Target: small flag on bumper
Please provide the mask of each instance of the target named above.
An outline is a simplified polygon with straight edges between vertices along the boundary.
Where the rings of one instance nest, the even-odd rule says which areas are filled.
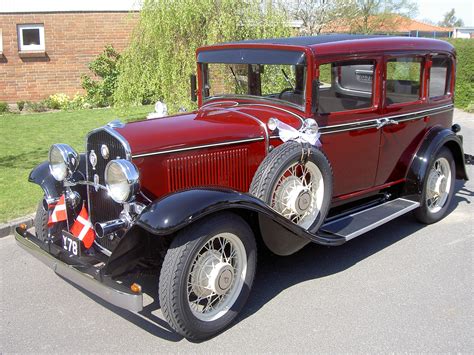
[[[67,220],[67,213],[66,209],[65,196],[63,195],[62,194],[58,202],[54,208],[52,213],[50,215],[48,221],[47,226],[50,227],[55,223]]]
[[[91,247],[95,239],[95,232],[89,219],[87,210],[84,205],[81,210],[70,231],[74,236],[81,240],[85,247],[88,249]]]

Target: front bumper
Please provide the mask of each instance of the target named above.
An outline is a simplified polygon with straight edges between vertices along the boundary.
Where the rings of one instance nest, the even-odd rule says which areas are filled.
[[[25,250],[54,270],[60,276],[79,286],[115,306],[134,312],[140,312],[143,308],[143,297],[142,293],[132,293],[130,289],[123,285],[116,282],[110,277],[101,275],[100,268],[83,264],[75,263],[72,264],[65,261],[60,260],[64,255],[62,249],[52,243],[44,243],[38,240],[34,235],[30,233],[24,228],[18,227],[15,231],[15,238],[18,244]]]

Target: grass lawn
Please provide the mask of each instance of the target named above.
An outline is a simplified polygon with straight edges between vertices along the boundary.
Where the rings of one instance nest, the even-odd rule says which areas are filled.
[[[86,133],[119,117],[124,121],[131,121],[143,118],[153,110],[153,106],[142,106],[123,111],[112,109],[83,110],[67,112],[63,111],[47,113],[40,113],[24,115],[10,114],[0,115],[0,223],[34,212],[38,202],[42,195],[42,191],[40,187],[27,181],[29,173],[36,165],[47,159],[49,147],[54,143],[67,143],[79,152],[84,151]]]

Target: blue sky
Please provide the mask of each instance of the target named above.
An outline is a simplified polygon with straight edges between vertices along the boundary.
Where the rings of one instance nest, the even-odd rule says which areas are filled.
[[[436,23],[442,20],[444,14],[454,8],[456,17],[463,19],[465,27],[466,26],[474,27],[474,0],[414,0],[418,5],[418,14],[415,18],[419,20],[428,19]]]

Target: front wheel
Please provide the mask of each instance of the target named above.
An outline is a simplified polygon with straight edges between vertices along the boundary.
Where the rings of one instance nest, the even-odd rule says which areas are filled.
[[[447,215],[449,205],[454,194],[455,175],[454,177],[455,167],[454,159],[451,152],[448,148],[444,147],[438,153],[431,163],[427,174],[423,183],[423,189],[421,203],[420,207],[415,212],[416,218],[421,222],[427,224],[435,223],[443,218]]]
[[[252,230],[242,218],[232,213],[222,213],[195,224],[179,232],[173,241],[165,257],[159,281],[159,297],[163,315],[174,330],[188,339],[201,340],[211,337],[228,326],[242,308],[247,299],[253,282],[256,265],[256,246]]]

